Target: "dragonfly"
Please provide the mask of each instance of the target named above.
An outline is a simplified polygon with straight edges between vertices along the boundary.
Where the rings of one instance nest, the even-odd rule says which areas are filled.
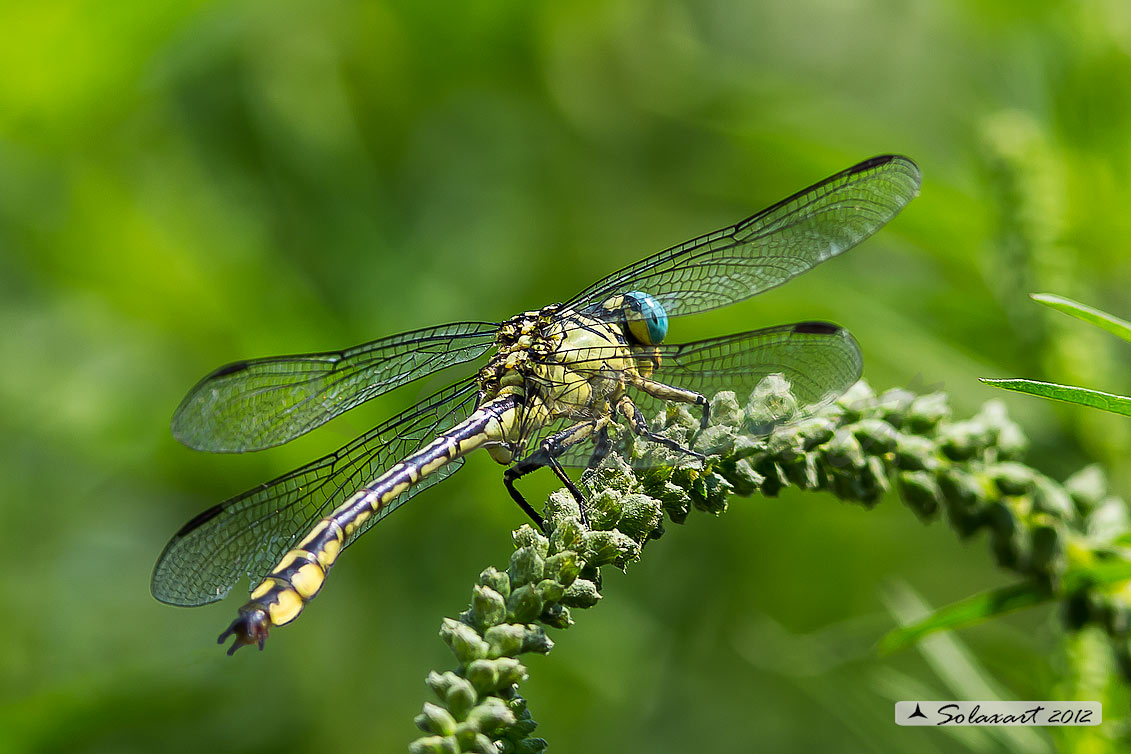
[[[190,448],[214,452],[253,452],[288,442],[367,400],[455,365],[487,357],[478,371],[422,400],[330,454],[206,510],[178,530],[157,559],[150,587],[157,600],[184,607],[221,601],[245,575],[252,585],[249,599],[217,641],[234,638],[227,654],[251,644],[262,649],[270,629],[293,622],[322,588],[329,571],[346,547],[407,500],[455,473],[470,453],[481,448],[505,468],[503,482],[511,497],[540,528],[544,521],[514,485],[522,476],[549,466],[575,497],[584,518],[584,496],[564,468],[596,468],[620,436],[658,443],[703,458],[654,429],[646,417],[672,403],[696,407],[706,428],[711,394],[724,389],[750,392],[764,376],[782,374],[801,405],[815,406],[837,397],[859,379],[863,359],[849,331],[828,322],[807,322],[766,328],[683,344],[665,343],[670,319],[732,304],[778,286],[862,242],[893,218],[920,191],[920,169],[907,157],[884,154],[833,175],[736,224],[680,244],[618,270],[564,302],[529,311],[502,322],[462,322],[403,333],[339,351],[237,361],[210,372],[190,390],[173,415],[172,434]]]

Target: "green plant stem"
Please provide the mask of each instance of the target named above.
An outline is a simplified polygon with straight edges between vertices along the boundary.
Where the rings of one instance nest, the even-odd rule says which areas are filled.
[[[440,703],[427,703],[415,722],[427,735],[411,743],[410,752],[540,752],[547,742],[531,736],[535,726],[517,689],[528,673],[517,657],[526,652],[548,653],[554,645],[543,627],[569,628],[576,610],[592,607],[600,600],[600,568],[611,565],[623,569],[640,558],[644,544],[663,533],[662,520],[683,523],[692,509],[717,515],[725,511],[730,495],[777,495],[784,487],[830,491],[840,499],[872,507],[892,489],[923,522],[944,516],[962,538],[986,528],[997,563],[1023,576],[1022,584],[1064,604],[1064,621],[1071,630],[1093,623],[1107,632],[1124,675],[1131,677],[1127,583],[1075,578],[1082,568],[1131,560],[1125,502],[1108,494],[1102,472],[1091,466],[1061,484],[1020,462],[1028,442],[999,401],[991,401],[969,420],[953,420],[944,393],[917,396],[899,389],[876,395],[864,382],[807,418],[798,419],[789,386],[778,377],[764,379],[744,405],[726,391],[712,399],[711,425],[700,432],[698,419],[683,407],[670,408],[652,424],[665,435],[708,455],[706,463],[688,463],[688,456],[643,441],[628,445],[585,479],[589,528],[581,523],[577,504],[565,489],[552,493],[545,507],[546,536],[526,524],[512,533],[516,547],[506,572],[489,567],[479,575],[468,609],[443,624],[440,635],[456,655],[457,669],[427,677]],[[1074,579],[1063,578],[1071,566]]]

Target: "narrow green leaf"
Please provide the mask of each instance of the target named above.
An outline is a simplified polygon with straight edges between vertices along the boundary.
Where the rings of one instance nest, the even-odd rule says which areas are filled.
[[[975,624],[1005,613],[1041,604],[1058,597],[1039,584],[1026,582],[982,593],[941,608],[920,621],[894,629],[881,638],[878,649],[881,654],[888,654],[907,647],[935,632],[954,629]],[[1086,586],[1100,586],[1131,580],[1131,560],[1110,560],[1072,568],[1065,573],[1063,588],[1059,595],[1072,593]]]
[[[1032,299],[1049,307],[1065,313],[1101,328],[1131,343],[1131,323],[1094,308],[1067,298],[1050,294],[1031,294]]]
[[[939,609],[920,621],[893,629],[882,638],[878,647],[880,654],[888,654],[912,645],[930,634],[944,630],[950,630],[984,621],[991,617],[1015,610],[1034,606],[1049,599],[1047,592],[1034,583],[1024,583],[1009,586],[968,598]]]
[[[1096,408],[1122,415],[1131,416],[1131,398],[1084,388],[1023,379],[1001,379],[979,378],[981,382],[997,387],[1055,400]]]

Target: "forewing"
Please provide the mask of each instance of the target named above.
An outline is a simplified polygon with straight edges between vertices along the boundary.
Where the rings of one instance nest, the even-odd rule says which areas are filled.
[[[474,359],[491,347],[497,324],[466,322],[407,332],[342,351],[266,358],[232,363],[214,371],[193,387],[177,409],[172,420],[173,435],[188,447],[215,452],[240,452],[257,450],[282,444],[305,433],[373,397],[447,367]]]
[[[636,290],[655,296],[670,316],[689,314],[732,304],[779,285],[860,243],[894,217],[919,192],[920,174],[918,167],[906,157],[888,155],[872,158],[824,180],[731,227],[711,233],[646,258],[607,277],[575,297],[567,306],[577,309],[597,305],[614,295]]]
[[[316,522],[392,466],[466,418],[476,408],[477,386],[474,380],[465,380],[437,393],[408,410],[392,418],[337,451],[296,470],[224,502],[193,519],[172,538],[157,561],[150,586],[155,597],[164,603],[189,606],[222,600],[246,573],[253,587]],[[347,546],[369,527],[417,493],[453,474],[463,463],[458,458],[418,482],[369,519],[345,541]]]

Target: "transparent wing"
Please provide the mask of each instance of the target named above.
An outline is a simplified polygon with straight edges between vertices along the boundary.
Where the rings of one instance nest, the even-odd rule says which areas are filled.
[[[694,391],[710,398],[722,390],[734,391],[740,404],[744,403],[761,380],[773,374],[780,374],[789,382],[799,407],[812,409],[837,398],[859,379],[862,371],[862,356],[855,340],[846,329],[826,322],[807,322],[769,328],[681,345],[661,346],[661,364],[651,378],[662,383]],[[663,409],[666,402],[638,391],[633,391],[632,398],[650,420]]]
[[[800,409],[809,411],[838,397],[860,378],[862,357],[857,343],[848,331],[830,323],[808,322],[768,328],[685,344],[660,346],[661,363],[651,376],[654,381],[700,393],[709,399],[722,390],[734,391],[740,404],[744,404],[760,381],[769,375],[780,374],[790,383]],[[641,391],[630,388],[630,396],[650,422],[670,404]],[[564,454],[560,461],[564,466],[583,467],[587,465],[593,449],[592,443],[583,443]],[[567,426],[569,422],[559,422],[552,426],[535,430],[526,451],[534,451],[542,439]],[[622,421],[611,432],[614,450],[623,450],[629,434]],[[597,360],[600,354],[589,348],[585,358]],[[774,426],[767,423],[761,430],[767,432]]]
[[[582,292],[566,305],[577,310],[599,304],[614,294],[637,290],[653,295],[671,316],[695,313],[737,302],[781,284],[863,241],[895,216],[919,192],[920,174],[918,167],[906,157],[889,155],[872,158],[826,179],[735,225],[703,236],[644,259],[613,274]]]
[[[441,391],[382,424],[337,451],[307,465],[217,505],[189,522],[175,535],[158,558],[151,581],[152,594],[163,603],[190,606],[222,600],[246,573],[253,587],[317,521],[399,461],[468,417],[476,406],[477,386],[474,380],[465,380]],[[347,546],[372,525],[414,495],[453,474],[463,463],[459,458],[421,480],[370,519],[345,541]]]
[[[275,357],[236,362],[217,369],[192,388],[175,412],[171,426],[174,436],[188,447],[215,452],[241,452],[258,450],[288,442],[373,397],[447,367],[476,358],[491,346],[498,324],[466,322],[407,332],[342,351]]]

